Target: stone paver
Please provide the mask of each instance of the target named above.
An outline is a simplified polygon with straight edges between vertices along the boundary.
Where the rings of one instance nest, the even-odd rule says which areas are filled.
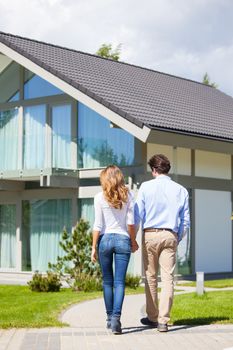
[[[133,295],[125,297],[122,315],[123,335],[113,335],[110,330],[106,330],[106,325],[103,299],[97,299],[81,303],[73,306],[64,312],[59,319],[66,323],[71,327],[57,328],[0,330],[0,350],[111,350],[185,350],[233,350],[233,325],[213,325],[192,327],[188,326],[171,326],[168,333],[162,334],[155,329],[149,329],[140,325],[140,318],[145,315],[145,295]],[[182,286],[177,294],[195,290],[195,288],[185,287]]]

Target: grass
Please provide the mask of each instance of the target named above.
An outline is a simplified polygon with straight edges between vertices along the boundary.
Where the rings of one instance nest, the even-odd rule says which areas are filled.
[[[233,287],[233,279],[222,279],[220,280],[204,281],[204,285],[205,287],[214,288],[220,288]],[[194,287],[196,286],[196,282],[194,281],[195,282],[180,283],[178,282],[177,286],[189,286]]]
[[[75,293],[68,289],[62,289],[61,292],[47,293],[39,293],[30,291],[27,286],[6,286],[0,285],[0,328],[21,327],[45,327],[54,326],[58,327],[65,326],[58,319],[60,312],[72,304],[102,296],[102,292],[88,293],[81,292]]]
[[[61,289],[61,292],[47,293],[39,293],[30,291],[27,286],[20,286],[0,285],[0,328],[9,328],[13,327],[17,328],[30,327],[61,327],[65,325],[58,320],[58,319],[61,312],[69,306],[76,303],[100,297],[102,296],[102,292],[88,292],[90,293],[80,292],[76,293],[67,288]],[[135,294],[144,293],[144,288],[139,286],[136,290],[127,288],[126,290],[126,294]]]
[[[224,324],[229,323],[233,323],[233,291],[219,291],[215,292],[209,292],[199,297],[196,293],[179,295],[175,296],[174,300],[174,304],[172,310],[172,314],[171,323],[178,325],[200,325],[218,323]]]
[[[48,327],[61,327],[66,325],[58,320],[60,313],[66,308],[72,304],[91,299],[97,298],[102,296],[102,292],[92,292],[88,293],[80,292],[76,293],[68,289],[62,289],[61,292],[53,293],[38,293],[30,291],[27,286],[6,286],[0,285],[0,328],[16,328],[29,327],[33,328]],[[198,296],[194,293],[175,296],[174,305],[172,311],[172,324],[188,324],[192,325],[199,324],[222,323],[233,323],[233,295],[232,291],[219,291],[215,292],[206,293],[202,296]],[[126,294],[133,294],[144,293],[144,287],[139,287],[135,290],[131,289],[126,289]]]

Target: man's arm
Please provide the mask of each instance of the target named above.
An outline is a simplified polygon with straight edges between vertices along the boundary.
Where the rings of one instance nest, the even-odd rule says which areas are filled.
[[[188,191],[186,191],[186,195],[184,205],[180,213],[180,225],[178,233],[178,237],[179,243],[185,235],[189,232],[190,224],[190,220],[189,203],[189,198]]]
[[[136,232],[138,231],[140,222],[141,220],[142,222],[145,216],[145,202],[144,198],[143,185],[141,185],[140,189],[139,189],[135,205],[134,210],[135,222]]]

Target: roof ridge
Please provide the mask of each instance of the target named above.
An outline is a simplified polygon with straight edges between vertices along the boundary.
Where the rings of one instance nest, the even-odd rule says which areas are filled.
[[[155,73],[167,76],[174,78],[183,80],[198,84],[205,86],[209,88],[213,88],[212,86],[190,79],[163,72],[158,71],[151,68],[143,67],[138,65],[125,62],[121,61],[117,61],[102,57],[102,56],[81,51],[70,48],[64,47],[66,46],[57,45],[42,41],[41,40],[33,39],[9,33],[7,33],[0,31],[0,35],[2,34],[30,41],[54,47],[59,48],[70,51],[89,56],[98,58],[99,59],[106,60],[117,64],[121,64],[131,66],[140,69],[149,71]],[[222,90],[216,89],[220,91]]]

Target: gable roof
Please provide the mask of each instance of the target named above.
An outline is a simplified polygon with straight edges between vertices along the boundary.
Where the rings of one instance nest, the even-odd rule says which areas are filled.
[[[141,128],[145,126],[154,129],[177,132],[216,139],[233,142],[233,98],[214,88],[200,83],[129,64],[106,59],[93,55],[38,41],[0,32],[0,42],[33,62],[109,109]]]

